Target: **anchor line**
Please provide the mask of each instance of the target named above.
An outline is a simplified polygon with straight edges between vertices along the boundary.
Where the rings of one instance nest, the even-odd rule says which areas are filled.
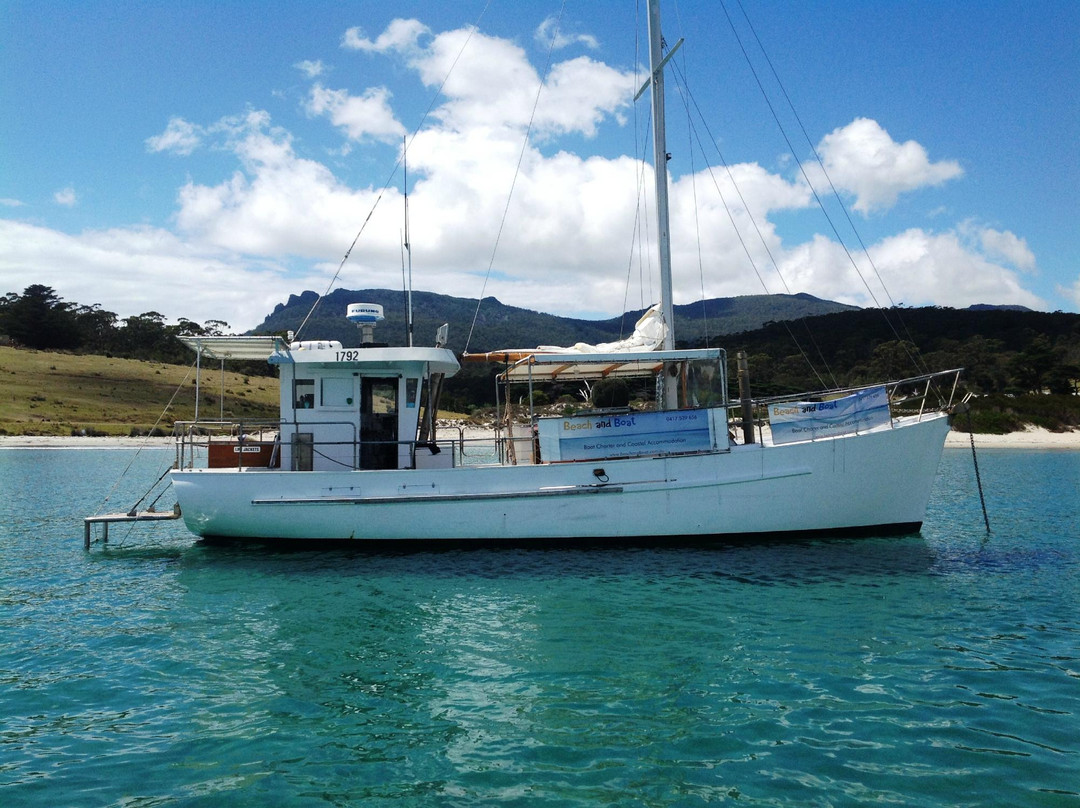
[[[966,417],[971,448],[974,468],[978,491],[987,534],[991,533],[991,529],[987,513],[987,511],[977,456],[972,425],[971,413],[969,408],[966,413]]]

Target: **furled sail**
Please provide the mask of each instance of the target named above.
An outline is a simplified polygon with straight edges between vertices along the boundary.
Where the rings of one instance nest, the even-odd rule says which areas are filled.
[[[628,338],[614,342],[594,345],[583,343],[577,343],[571,347],[539,346],[536,352],[545,353],[580,353],[587,354],[596,353],[600,354],[651,351],[656,350],[663,345],[666,330],[660,304],[656,304],[647,310],[636,323],[633,334]]]
[[[477,354],[464,354],[464,359],[474,361],[516,361],[529,356],[549,354],[615,354],[649,352],[659,350],[663,345],[667,328],[664,322],[660,304],[656,304],[647,310],[637,321],[633,334],[625,339],[609,343],[594,344],[580,343],[567,347],[544,345],[528,349],[503,349]]]

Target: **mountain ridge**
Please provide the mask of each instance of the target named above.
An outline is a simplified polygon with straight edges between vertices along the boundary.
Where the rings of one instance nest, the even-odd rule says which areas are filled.
[[[644,308],[606,319],[590,320],[558,316],[504,304],[494,297],[461,298],[430,292],[412,292],[414,344],[431,344],[436,329],[445,322],[451,325],[448,347],[461,352],[468,341],[470,351],[487,351],[510,347],[530,347],[540,344],[566,345],[609,342],[630,335]],[[297,330],[316,305],[298,339],[337,339],[348,348],[360,344],[358,329],[344,318],[347,305],[360,302],[382,304],[386,319],[376,327],[375,340],[393,345],[406,345],[405,300],[401,290],[371,289],[354,290],[338,289],[323,298],[309,289],[278,304],[252,333],[280,333]],[[751,295],[711,299],[673,307],[676,321],[675,328],[679,342],[694,342],[755,329],[770,323],[859,309],[849,305],[820,299],[805,293],[790,295]]]

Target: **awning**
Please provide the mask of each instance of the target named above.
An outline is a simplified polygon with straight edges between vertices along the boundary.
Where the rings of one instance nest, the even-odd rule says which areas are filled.
[[[710,349],[584,354],[577,353],[549,354],[538,353],[510,359],[514,364],[499,377],[509,382],[526,382],[531,378],[534,382],[553,381],[595,380],[605,378],[636,378],[654,376],[661,371],[665,364],[692,361],[721,361],[726,355],[722,348]],[[493,352],[489,361],[498,361],[498,355]]]
[[[271,336],[179,336],[181,342],[202,356],[217,359],[250,360],[266,360],[276,351],[284,349],[285,343],[281,337]]]

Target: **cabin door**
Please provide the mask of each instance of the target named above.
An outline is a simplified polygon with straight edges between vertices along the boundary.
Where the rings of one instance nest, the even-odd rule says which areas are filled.
[[[360,468],[365,469],[398,469],[398,378],[363,377],[361,381],[360,416]]]

